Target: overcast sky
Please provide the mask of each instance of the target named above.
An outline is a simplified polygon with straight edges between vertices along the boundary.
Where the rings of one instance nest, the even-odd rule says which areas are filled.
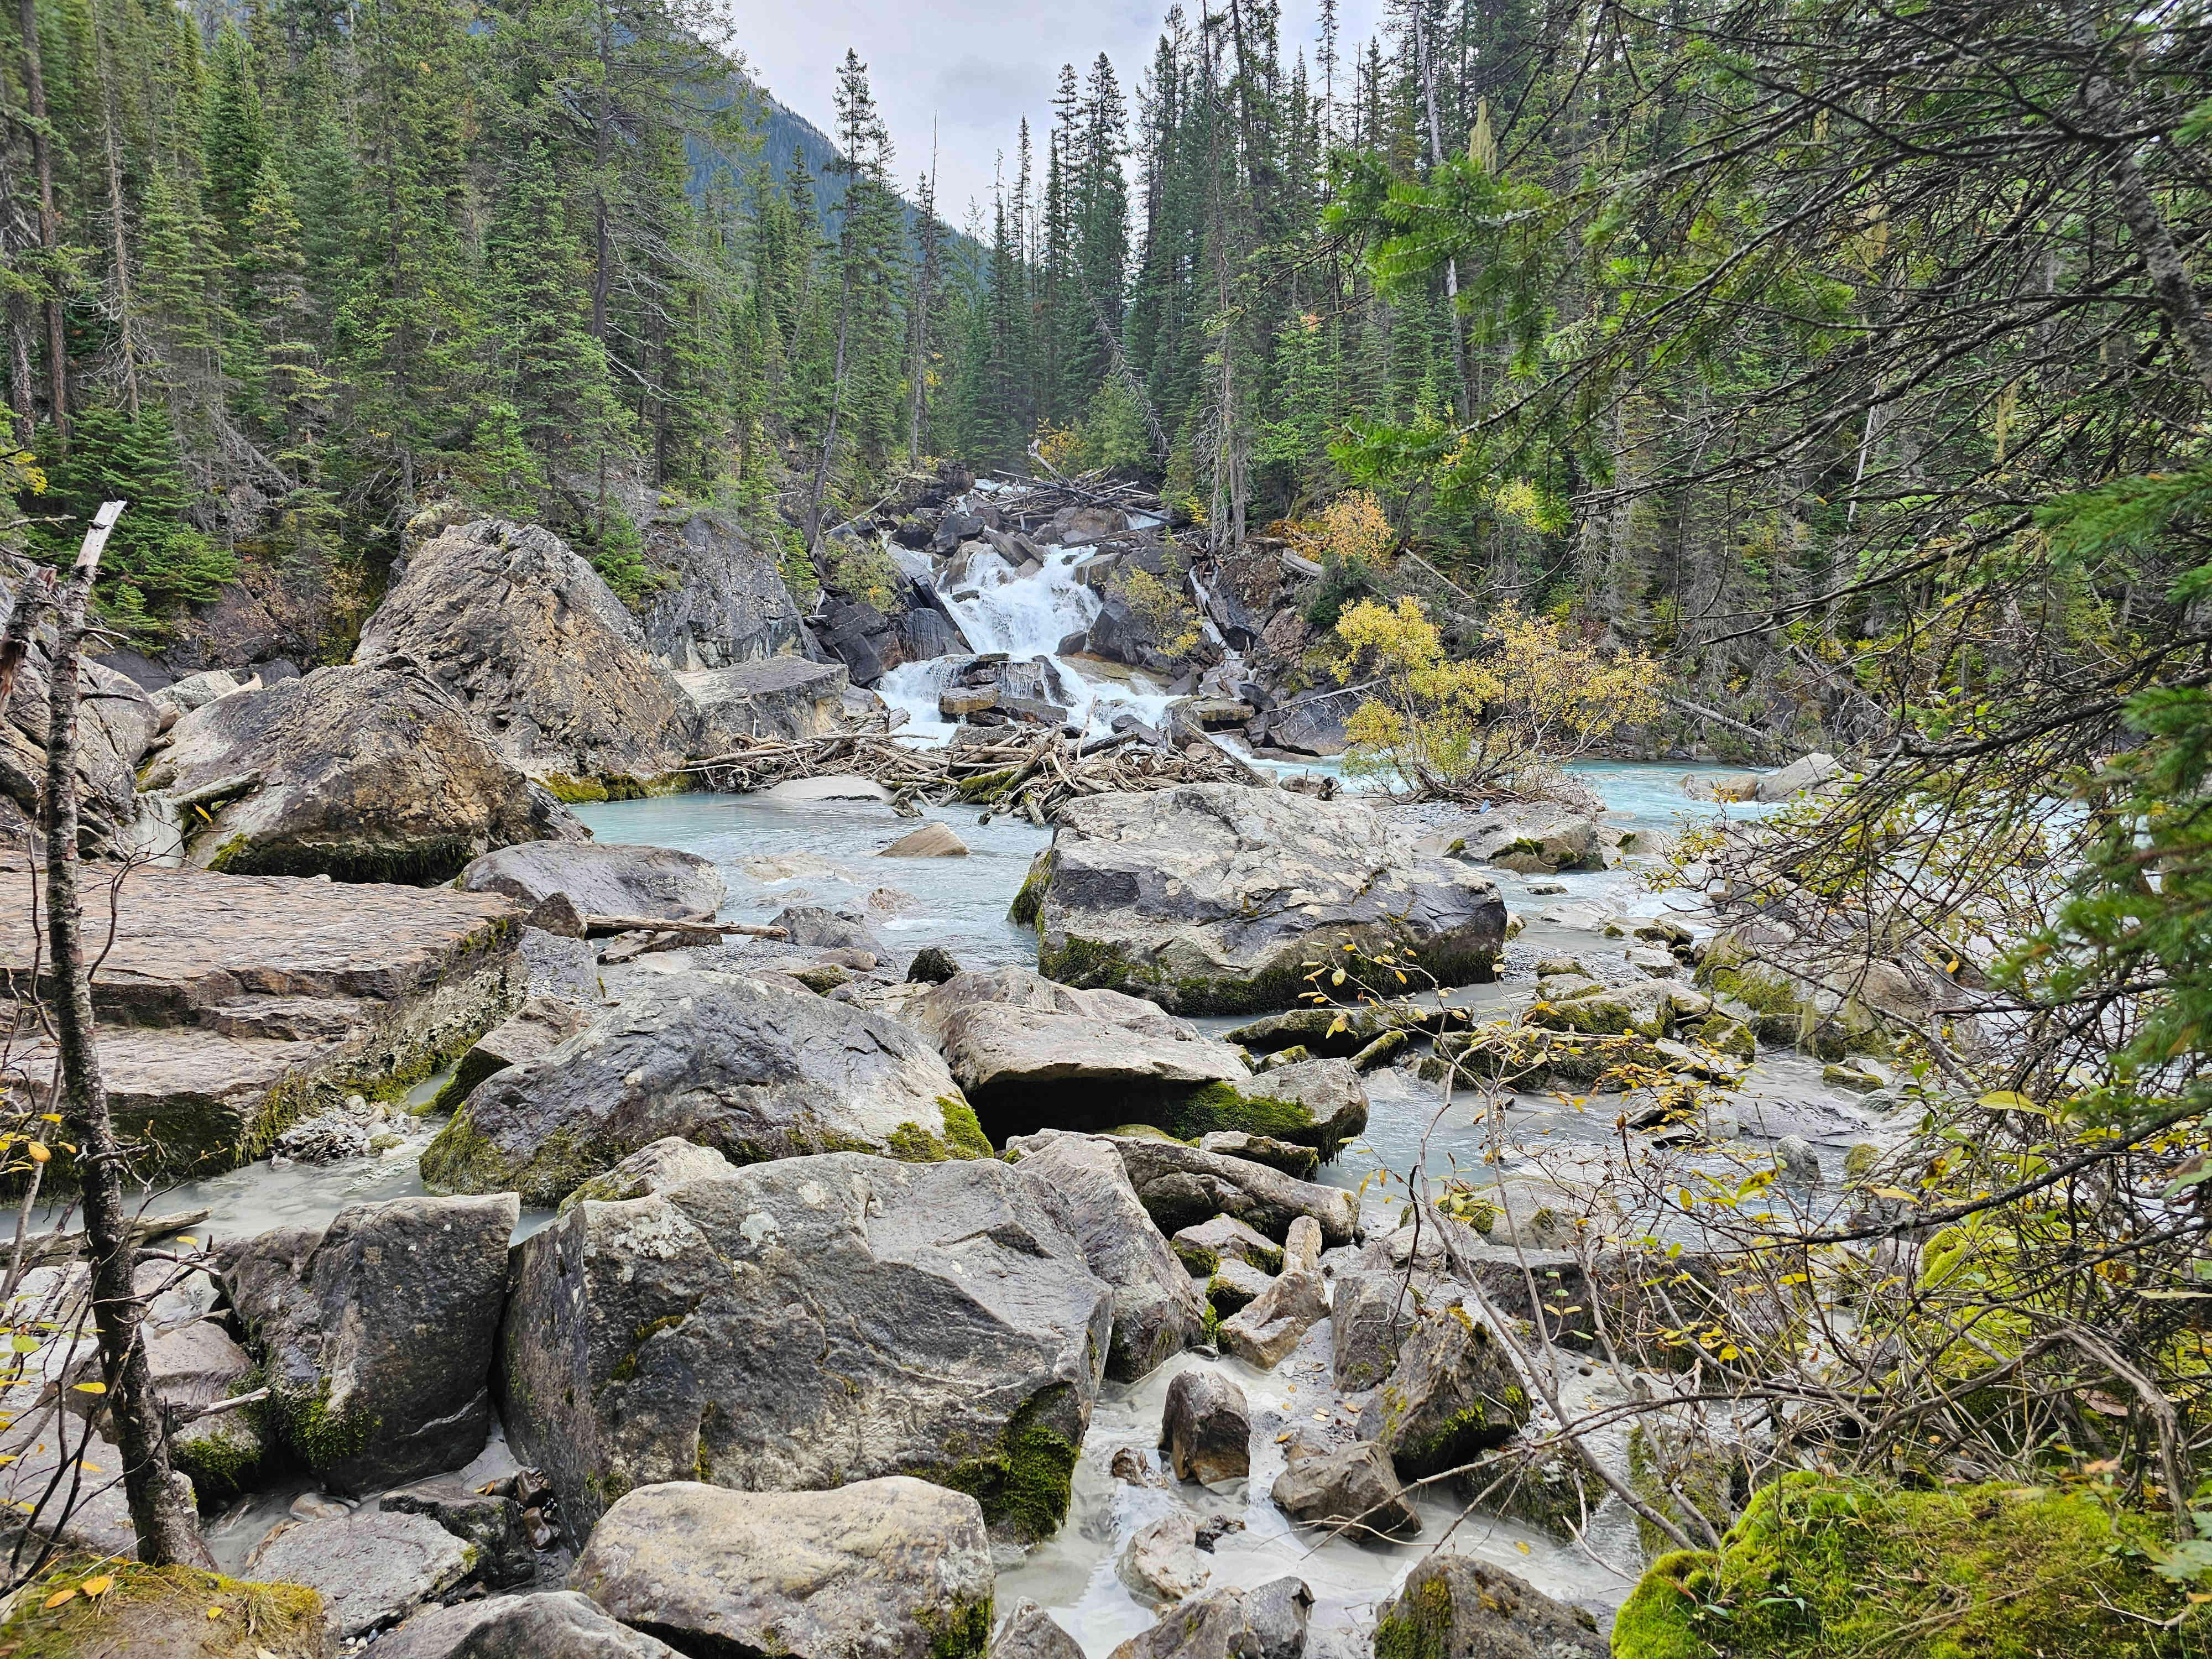
[[[1135,88],[1150,61],[1169,0],[781,0],[741,4],[732,2],[734,40],[760,81],[784,103],[834,136],[833,75],[848,46],[864,58],[896,146],[896,171],[903,189],[929,164],[933,119],[938,132],[940,212],[953,225],[962,225],[970,198],[988,211],[995,155],[1006,152],[1010,174],[1018,121],[1026,113],[1036,133],[1047,127],[1059,65],[1073,62],[1082,76],[1102,49],[1108,53],[1133,104]],[[1319,0],[1283,0],[1282,39],[1286,66],[1302,46],[1312,68]],[[1383,0],[1340,0],[1340,52],[1374,32],[1384,12]],[[1195,20],[1198,0],[1185,0],[1186,11]]]

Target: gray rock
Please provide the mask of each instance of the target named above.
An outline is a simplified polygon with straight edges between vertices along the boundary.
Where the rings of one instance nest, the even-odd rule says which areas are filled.
[[[1273,1276],[1264,1273],[1238,1256],[1224,1256],[1206,1283],[1206,1296],[1218,1320],[1225,1320],[1247,1307],[1267,1292],[1274,1282]]]
[[[951,829],[940,822],[930,821],[879,850],[878,856],[893,858],[927,858],[968,856],[970,850]]]
[[[300,1522],[283,1529],[260,1545],[246,1562],[246,1575],[258,1581],[303,1584],[322,1594],[326,1626],[341,1638],[362,1635],[398,1620],[423,1603],[436,1600],[461,1584],[474,1569],[476,1551],[427,1516],[362,1510],[341,1517]]]
[[[511,1497],[478,1492],[459,1479],[447,1478],[383,1493],[377,1504],[382,1511],[427,1516],[477,1551],[472,1577],[495,1590],[529,1584],[537,1577],[538,1560],[525,1527],[522,1505]]]
[[[477,1041],[456,1063],[453,1074],[432,1100],[433,1111],[452,1112],[483,1081],[511,1067],[540,1060],[586,1029],[594,1011],[574,1000],[532,995],[511,1018]],[[300,1157],[282,1145],[278,1149]]]
[[[792,654],[717,668],[678,672],[675,679],[697,710],[699,750],[705,754],[726,753],[761,738],[802,739],[826,735],[843,727],[842,702],[849,676],[842,663],[816,663]]]
[[[1328,1304],[1316,1272],[1288,1265],[1288,1250],[1285,1268],[1258,1298],[1219,1327],[1218,1340],[1222,1349],[1260,1370],[1271,1370],[1291,1352],[1311,1328],[1328,1316]]]
[[[1452,857],[1471,861],[1483,861],[1523,874],[1545,874],[1604,868],[1606,842],[1591,818],[1553,803],[1539,801],[1495,805],[1453,843]]]
[[[407,1198],[342,1209],[325,1231],[283,1228],[222,1250],[222,1281],[265,1367],[272,1416],[280,1435],[331,1489],[350,1493],[375,1490],[460,1466],[483,1449],[489,1425],[488,1380],[506,1287],[508,1246],[520,1214],[514,1194],[471,1199]]]
[[[1297,1521],[1338,1528],[1352,1537],[1403,1534],[1419,1531],[1421,1518],[1400,1484],[1387,1453],[1373,1443],[1359,1442],[1334,1451],[1295,1454],[1270,1491],[1273,1503]]]
[[[535,1061],[510,1067],[480,1084],[422,1157],[422,1178],[434,1191],[518,1191],[532,1205],[554,1206],[578,1184],[654,1140],[675,1135],[716,1148],[735,1163],[865,1146],[912,1158],[988,1156],[989,1150],[943,1060],[920,1036],[882,1017],[812,994],[783,976],[713,972],[643,977],[580,1034]]]
[[[1117,1575],[1134,1594],[1158,1605],[1178,1602],[1204,1589],[1211,1576],[1211,1564],[1197,1545],[1197,1517],[1186,1510],[1177,1510],[1139,1528],[1117,1560]]]
[[[1382,1381],[1396,1361],[1400,1338],[1419,1314],[1421,1301],[1418,1289],[1408,1290],[1404,1273],[1373,1269],[1340,1272],[1335,1284],[1332,1310],[1333,1374],[1338,1389],[1348,1393],[1364,1391]]]
[[[524,927],[516,952],[527,975],[527,995],[553,998],[590,1006],[600,1001],[602,993],[595,951],[580,937],[560,937],[537,927]]]
[[[793,947],[864,951],[880,959],[885,953],[884,945],[859,913],[815,906],[791,906],[779,912],[769,924],[786,930],[787,945]]]
[[[65,1454],[50,1418],[43,1412],[27,1413],[0,1433],[0,1455],[9,1460],[0,1467],[0,1541],[12,1546],[22,1529],[96,1556],[135,1560],[137,1541],[122,1482],[123,1456],[113,1443],[71,1419]],[[188,1501],[192,1492],[189,1480],[179,1472],[172,1478]],[[77,1493],[74,1504],[65,1502],[73,1484]]]
[[[690,1477],[757,1492],[808,1488],[902,1472],[939,1476],[975,1494],[993,1522],[1029,1538],[1048,1534],[1065,1514],[1070,1476],[1109,1346],[1114,1292],[1090,1271],[1066,1206],[1046,1188],[995,1160],[913,1164],[850,1152],[762,1163],[615,1203],[583,1202],[518,1248],[501,1348],[504,1419],[518,1456],[544,1469],[559,1496],[563,1524],[579,1536],[617,1495],[638,1485]]]
[[[78,740],[76,760],[86,839],[105,856],[122,852],[131,844],[131,825],[138,813],[136,776],[139,760],[177,703],[156,706],[126,673],[86,658],[81,661]],[[21,845],[20,836],[35,818],[45,769],[50,628],[41,627],[32,637],[3,720],[0,718],[0,830]],[[14,583],[0,580],[0,627],[12,610]]]
[[[1426,1556],[1411,1571],[1398,1595],[1377,1608],[1376,1650],[1416,1652],[1446,1659],[1605,1659],[1611,1648],[1596,1632],[1593,1616],[1547,1598],[1515,1574],[1468,1555],[1439,1553]]]
[[[1243,1391],[1230,1376],[1211,1367],[1194,1366],[1171,1379],[1164,1411],[1160,1442],[1178,1479],[1207,1483],[1241,1478],[1249,1473],[1250,1415]]]
[[[621,1202],[675,1188],[690,1181],[726,1175],[734,1167],[720,1152],[672,1135],[653,1142],[627,1157],[609,1170],[582,1182],[562,1200],[558,1210],[563,1214],[584,1201]]]
[[[988,1659],[1083,1659],[1082,1650],[1069,1634],[1034,1601],[1025,1598],[1017,1601],[993,1632],[988,1650]]]
[[[1817,1184],[1822,1177],[1818,1157],[1802,1137],[1791,1134],[1783,1136],[1775,1143],[1774,1158],[1778,1169],[1790,1180],[1807,1184]]]
[[[1754,785],[1754,799],[1762,803],[1783,802],[1801,793],[1819,788],[1844,776],[1845,769],[1833,756],[1815,750],[1772,773],[1758,777]]]
[[[354,662],[374,665],[400,657],[437,677],[523,770],[558,787],[590,794],[606,779],[648,781],[665,775],[695,751],[696,711],[671,672],[647,652],[640,626],[590,565],[548,530],[486,518],[447,529],[416,550],[403,575],[364,625]]]
[[[425,677],[358,665],[320,668],[308,676],[210,702],[178,721],[145,786],[185,811],[184,857],[193,865],[233,874],[326,875],[341,881],[440,883],[488,850],[544,838],[580,842],[587,832],[562,805],[531,783],[468,714]]]
[[[1094,1137],[1046,1133],[1036,1137],[1016,1166],[1025,1176],[1042,1182],[1066,1201],[1091,1271],[1114,1288],[1114,1324],[1105,1376],[1116,1382],[1134,1382],[1202,1336],[1206,1308],[1188,1273],[1144,1210],[1114,1149]]]
[[[1110,1659],[1302,1659],[1312,1596],[1302,1580],[1286,1577],[1245,1592],[1224,1588],[1194,1596],[1164,1613],[1154,1625],[1118,1645]]]
[[[647,560],[667,580],[641,601],[641,623],[647,650],[674,671],[712,669],[759,661],[805,661],[777,654],[802,648],[805,641],[799,609],[792,599],[773,551],[759,545],[742,526],[717,512],[696,511],[679,525],[658,520],[646,528],[645,550]]]
[[[1424,969],[1446,985],[1491,979],[1504,939],[1504,907],[1493,884],[1464,864],[1414,853],[1393,840],[1369,806],[1233,784],[1202,784],[1157,792],[1094,795],[1070,801],[1018,905],[1034,915],[1040,933],[1040,972],[1077,987],[1115,988],[1152,998],[1174,1012],[1219,1012],[1287,1007],[1304,988],[1309,961],[1384,955]]]
[[[1378,1443],[1389,1452],[1401,1479],[1416,1480],[1468,1462],[1478,1454],[1500,1445],[1528,1421],[1529,1399],[1510,1358],[1486,1326],[1456,1306],[1426,1313],[1405,1334],[1396,1364],[1362,1409],[1358,1425],[1360,1439]]]
[[[623,1623],[668,1640],[687,1652],[775,1654],[793,1659],[980,1659],[988,1646],[994,1572],[982,1516],[972,1497],[903,1476],[860,1481],[830,1492],[739,1492],[687,1480],[641,1488],[624,1496],[600,1519],[574,1568],[571,1582]]]
[[[1308,1122],[1285,1133],[1285,1137],[1316,1146],[1326,1158],[1333,1158],[1341,1146],[1366,1128],[1370,1103],[1359,1072],[1347,1058],[1313,1058],[1272,1067],[1246,1091],[1253,1095],[1293,1103],[1304,1109]]]
[[[714,864],[698,854],[668,848],[591,842],[527,845],[499,850],[471,862],[457,884],[465,890],[501,892],[515,900],[527,913],[556,894],[566,896],[578,916],[606,915],[678,919],[714,916],[727,896],[726,883]]]
[[[1292,1221],[1285,1238],[1285,1271],[1297,1270],[1312,1273],[1318,1272],[1324,1243],[1318,1223],[1310,1216],[1301,1216]]]
[[[1317,1173],[1321,1157],[1317,1148],[1240,1131],[1215,1131],[1199,1137],[1200,1150],[1266,1164],[1297,1179],[1310,1180]]]
[[[1249,1069],[1236,1051],[1146,1001],[1110,991],[1076,991],[1024,968],[1011,966],[957,975],[908,1006],[904,1018],[934,1040],[987,1127],[1003,1137],[1043,1127],[1085,1131],[1133,1121],[1213,1082],[1249,1088]]]
[[[374,1650],[378,1659],[677,1659],[676,1650],[653,1637],[628,1629],[580,1593],[567,1590],[533,1595],[500,1596],[422,1611],[380,1640]]]
[[[1211,1276],[1224,1261],[1237,1258],[1272,1278],[1283,1266],[1283,1248],[1243,1222],[1227,1215],[1216,1215],[1207,1221],[1177,1231],[1170,1241],[1172,1249],[1191,1272]]]
[[[1162,1232],[1171,1236],[1222,1214],[1241,1220],[1272,1239],[1282,1239],[1295,1217],[1310,1214],[1320,1224],[1325,1241],[1332,1246],[1351,1243],[1358,1226],[1358,1200],[1350,1191],[1297,1181],[1263,1164],[1207,1152],[1179,1143],[1116,1135],[1108,1137],[1120,1154],[1140,1200]]]

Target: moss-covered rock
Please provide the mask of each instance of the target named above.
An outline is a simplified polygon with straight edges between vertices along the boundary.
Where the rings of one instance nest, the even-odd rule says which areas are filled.
[[[2149,1569],[2142,1551],[2159,1529],[2143,1516],[2112,1514],[2092,1497],[1994,1485],[1911,1492],[1799,1472],[1759,1490],[1717,1552],[1678,1552],[1655,1561],[1620,1613],[1613,1638],[1615,1659],[2172,1659],[2207,1650],[2212,1619]]]
[[[148,1568],[138,1564],[71,1555],[55,1561],[16,1597],[0,1630],[0,1650],[13,1659],[324,1659],[333,1651],[324,1625],[322,1597],[300,1585],[245,1582],[186,1567]]]

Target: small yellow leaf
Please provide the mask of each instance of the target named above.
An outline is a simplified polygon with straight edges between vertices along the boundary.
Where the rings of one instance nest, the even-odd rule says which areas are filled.
[[[218,1605],[209,1607],[205,1612],[206,1618],[211,1620],[222,1618],[224,1613],[224,1608]]]
[[[1525,1540],[1516,1540],[1516,1549],[1523,1555],[1531,1553],[1531,1547]]]
[[[28,1144],[27,1149],[29,1157],[36,1163],[42,1164],[50,1160],[51,1153],[48,1148],[43,1144],[34,1141]]]
[[[58,1124],[63,1121],[61,1115],[50,1113],[41,1115],[41,1121]]]
[[[1346,976],[1343,969],[1340,969],[1334,971],[1332,977],[1332,983],[1340,986],[1344,982]]]
[[[81,1592],[88,1598],[95,1598],[107,1592],[113,1585],[113,1577],[108,1575],[101,1575],[82,1582],[78,1587]]]
[[[1893,1186],[1877,1186],[1869,1189],[1874,1195],[1903,1202],[1917,1203],[1918,1200],[1916,1194]]]
[[[106,1390],[104,1382],[92,1381],[72,1385],[76,1391],[96,1395],[105,1394]]]
[[[72,1586],[56,1592],[45,1600],[42,1605],[42,1610],[52,1610],[75,1598],[78,1593],[76,1589]]]

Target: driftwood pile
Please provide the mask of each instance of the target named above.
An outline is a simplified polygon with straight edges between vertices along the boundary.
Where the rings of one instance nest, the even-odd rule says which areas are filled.
[[[1103,471],[1066,477],[1056,474],[1044,480],[1005,473],[992,474],[1011,488],[991,494],[988,499],[1006,519],[1009,528],[1031,532],[1048,526],[1060,510],[1069,507],[1115,508],[1133,515],[1149,515],[1164,520],[1166,514],[1158,493],[1142,485],[1117,480]]]
[[[1192,741],[1181,750],[1149,745],[1134,732],[1079,743],[1057,730],[1013,732],[989,741],[921,749],[881,732],[852,732],[802,739],[767,738],[689,767],[709,789],[748,793],[788,780],[825,775],[858,775],[872,780],[891,792],[896,808],[910,816],[921,804],[967,803],[1024,816],[1040,826],[1049,823],[1066,800],[1079,795],[1165,788],[1190,783],[1223,781],[1267,783],[1273,781],[1218,744]]]

